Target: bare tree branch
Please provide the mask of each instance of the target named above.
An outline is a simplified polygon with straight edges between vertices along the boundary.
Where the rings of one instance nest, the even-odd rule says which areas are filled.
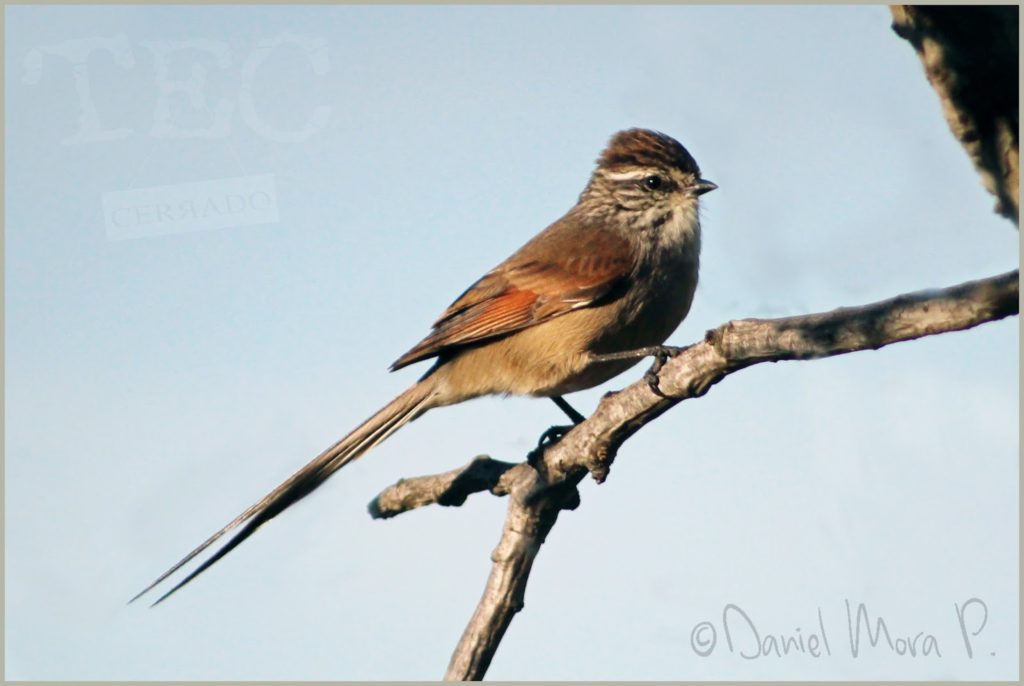
[[[996,211],[1019,225],[1019,9],[1016,5],[960,7],[942,6],[904,6],[891,6],[894,31],[913,45],[922,60],[928,80],[939,95],[943,112],[953,135],[961,142],[980,175],[985,188],[997,197]]]
[[[773,319],[734,320],[707,332],[703,340],[667,363],[659,374],[660,397],[643,380],[603,399],[594,414],[553,445],[533,452],[526,462],[514,466],[480,456],[465,467],[436,476],[404,480],[387,489],[370,504],[375,516],[388,517],[428,503],[461,504],[470,493],[488,490],[499,495],[511,495],[501,540],[492,554],[493,567],[481,599],[452,656],[445,678],[449,680],[481,680],[513,616],[522,608],[526,585],[537,552],[563,509],[575,509],[579,504],[578,484],[588,472],[600,483],[606,478],[619,446],[632,434],[680,401],[700,396],[731,373],[758,363],[820,358],[880,347],[921,337],[971,328],[1019,313],[1019,277],[1016,271],[939,290],[922,291],[859,307],[842,308],[823,313]]]
[[[374,519],[385,519],[428,504],[437,504],[445,506],[457,506],[463,504],[470,494],[487,490],[497,495],[506,495],[509,489],[503,477],[516,465],[481,455],[463,467],[442,474],[401,480],[386,489],[370,502],[368,509]]]
[[[482,596],[452,656],[445,676],[446,680],[482,680],[513,616],[523,608],[526,585],[536,556],[554,524],[561,509],[574,509],[580,503],[576,485],[584,476],[585,470],[557,484],[548,483],[527,462],[512,469],[510,500],[501,538],[491,557],[493,565]]]

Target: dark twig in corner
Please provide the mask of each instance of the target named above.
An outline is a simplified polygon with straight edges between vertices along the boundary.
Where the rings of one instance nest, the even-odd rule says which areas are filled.
[[[939,97],[943,112],[952,133],[963,146],[981,178],[984,187],[996,197],[996,211],[1015,223],[1019,223],[1019,8],[1015,5],[958,7],[895,5],[891,8],[894,32],[912,44],[922,61],[927,78]]]

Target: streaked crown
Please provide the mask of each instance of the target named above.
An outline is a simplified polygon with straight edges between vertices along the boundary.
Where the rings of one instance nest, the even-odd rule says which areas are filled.
[[[686,149],[675,139],[659,132],[644,129],[634,128],[619,132],[613,136],[597,161],[598,167],[608,170],[625,167],[660,167],[675,168],[681,171],[699,176],[700,172],[697,163]]]

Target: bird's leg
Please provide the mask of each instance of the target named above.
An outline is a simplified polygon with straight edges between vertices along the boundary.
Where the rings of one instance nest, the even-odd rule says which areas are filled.
[[[552,396],[551,399],[569,418],[574,424],[578,424],[584,421],[585,417],[571,406],[562,396]]]
[[[649,346],[634,350],[596,355],[592,355],[590,359],[596,362],[603,362],[638,359],[649,356],[654,356],[654,361],[652,365],[644,375],[644,379],[655,394],[662,397],[666,397],[660,389],[658,375],[667,360],[680,354],[692,346]]]
[[[559,440],[575,426],[584,421],[585,417],[571,406],[565,399],[560,396],[551,396],[551,400],[566,414],[573,423],[572,425],[558,425],[549,427],[541,436],[538,442],[537,448],[537,452],[547,445],[554,444]]]

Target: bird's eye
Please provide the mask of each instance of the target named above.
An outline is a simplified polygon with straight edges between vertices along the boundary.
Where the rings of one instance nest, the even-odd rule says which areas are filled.
[[[643,182],[645,187],[649,190],[656,190],[662,187],[663,181],[661,177],[657,175],[651,175],[646,177]]]

